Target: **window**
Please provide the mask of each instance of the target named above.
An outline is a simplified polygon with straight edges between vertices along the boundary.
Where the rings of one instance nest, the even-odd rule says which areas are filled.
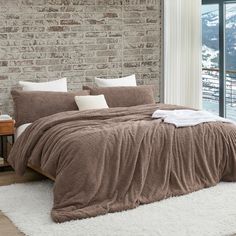
[[[220,116],[230,118],[236,120],[236,1],[228,0],[203,0],[202,13],[202,63],[203,69],[202,73],[203,87],[203,105],[204,109],[208,110],[220,115]]]

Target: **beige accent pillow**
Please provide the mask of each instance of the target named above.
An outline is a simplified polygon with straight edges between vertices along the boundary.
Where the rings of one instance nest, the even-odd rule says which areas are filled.
[[[96,95],[94,96],[75,96],[75,101],[80,111],[94,109],[100,109],[109,108],[106,102],[104,95]]]

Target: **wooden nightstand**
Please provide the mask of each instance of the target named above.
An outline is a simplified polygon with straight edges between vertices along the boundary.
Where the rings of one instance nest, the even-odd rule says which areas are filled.
[[[8,151],[7,144],[8,146],[8,137],[11,137],[12,141],[13,144],[14,142],[14,133],[15,129],[14,127],[15,121],[13,120],[0,120],[0,170],[8,169],[5,167],[9,167],[11,166],[7,163]]]

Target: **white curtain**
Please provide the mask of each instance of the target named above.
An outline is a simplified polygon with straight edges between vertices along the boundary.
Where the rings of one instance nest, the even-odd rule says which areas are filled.
[[[201,0],[164,0],[164,102],[170,104],[174,104],[186,106],[194,108],[202,108],[202,91],[201,68]]]

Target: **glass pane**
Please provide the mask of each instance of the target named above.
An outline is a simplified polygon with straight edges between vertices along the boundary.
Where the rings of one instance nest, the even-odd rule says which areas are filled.
[[[226,117],[232,119],[236,120],[236,3],[229,3],[231,4],[226,4],[225,20],[226,24],[225,29],[225,51],[226,71]]]
[[[203,87],[203,109],[213,112],[218,115],[219,113],[219,68],[219,10],[219,4],[212,4],[210,5],[203,5],[202,8],[202,65],[203,69],[202,73]]]
[[[213,113],[219,115],[219,73],[220,72],[216,71],[203,70],[202,74],[203,84],[203,109]]]

